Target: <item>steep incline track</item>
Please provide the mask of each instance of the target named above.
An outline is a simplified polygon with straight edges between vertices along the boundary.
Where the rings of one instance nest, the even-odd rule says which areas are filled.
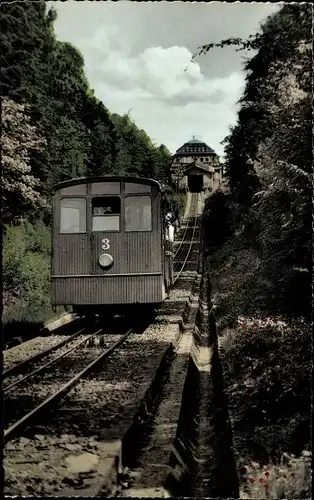
[[[174,257],[174,280],[174,285],[181,275],[185,268],[191,252],[195,237],[197,227],[198,219],[197,209],[198,205],[198,194],[193,192],[191,199],[190,213],[186,221],[183,234],[178,247],[175,252]]]

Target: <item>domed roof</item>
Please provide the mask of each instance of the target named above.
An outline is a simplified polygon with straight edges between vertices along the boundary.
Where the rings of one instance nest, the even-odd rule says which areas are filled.
[[[193,138],[186,143],[184,144],[202,144],[202,142],[198,140],[193,137]]]
[[[196,139],[193,137],[192,139],[187,142],[176,151],[176,154],[180,155],[184,154],[185,155],[195,154],[216,155],[215,151],[211,148],[204,142]]]

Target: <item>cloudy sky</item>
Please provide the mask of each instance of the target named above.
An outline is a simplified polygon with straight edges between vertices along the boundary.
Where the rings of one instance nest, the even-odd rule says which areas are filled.
[[[139,128],[143,128],[157,145],[164,143],[173,154],[180,146],[194,135],[212,147],[221,156],[224,150],[220,143],[228,133],[229,127],[236,122],[237,101],[242,93],[245,75],[243,69],[245,57],[244,52],[237,52],[232,48],[211,50],[209,54],[197,58],[195,62],[190,62],[192,55],[200,45],[230,37],[246,37],[259,29],[260,24],[266,17],[279,9],[281,4],[261,3],[233,3],[213,2],[209,3],[173,2],[79,2],[52,2],[59,15],[54,27],[58,39],[70,42],[80,50],[84,57],[86,74],[91,87],[111,112],[122,114],[130,112],[131,117]]]

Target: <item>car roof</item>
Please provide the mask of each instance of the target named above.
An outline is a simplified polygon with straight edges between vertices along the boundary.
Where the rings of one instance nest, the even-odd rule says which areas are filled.
[[[57,191],[63,188],[82,184],[104,182],[128,182],[142,184],[146,184],[154,186],[160,191],[162,191],[161,185],[158,181],[151,179],[142,177],[124,176],[117,176],[109,175],[107,176],[96,176],[76,178],[68,180],[58,183],[53,186],[53,192]]]

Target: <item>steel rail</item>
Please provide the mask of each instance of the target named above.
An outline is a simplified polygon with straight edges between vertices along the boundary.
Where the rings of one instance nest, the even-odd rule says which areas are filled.
[[[186,236],[187,231],[189,227],[190,222],[190,218],[191,217],[187,218],[184,232],[181,239],[179,246],[174,254],[174,259],[175,259],[181,248]]]
[[[194,226],[189,226],[189,230],[186,235],[184,243],[185,245],[181,250],[177,256],[173,263],[173,270],[175,274],[180,268],[182,262],[185,258],[187,252],[186,245],[190,245],[190,241],[189,234],[191,237],[191,230],[192,232]]]
[[[188,236],[191,229],[191,221],[192,217],[190,217],[189,220],[188,225],[187,223],[185,234],[184,234],[180,243],[180,247],[176,252],[174,256],[173,261],[174,271],[178,266],[186,252],[186,243],[189,243],[189,239]]]
[[[173,281],[173,285],[174,285],[180,276],[185,266],[191,251],[193,243],[194,243],[194,238],[196,230],[198,217],[197,215],[194,215],[194,223],[193,228],[191,227],[190,229],[193,229],[192,235],[189,247],[182,265],[180,269],[176,274]],[[194,214],[195,214],[198,197],[194,201],[193,205],[194,209]]]
[[[181,248],[185,239],[187,231],[191,228],[190,227],[191,216],[190,213],[186,220],[187,224],[185,226],[185,230],[182,236],[179,246],[176,251],[174,255],[174,259],[175,259]],[[195,200],[194,198],[191,202],[190,212],[196,211],[195,210],[196,207],[192,205],[194,204],[195,206]],[[192,196],[193,198],[193,195]]]
[[[187,224],[185,233],[181,241],[180,247],[177,251],[175,255],[176,256],[179,252],[179,256],[176,260],[174,257],[174,273],[176,270],[176,268],[180,267],[180,264],[185,257],[186,256],[186,252],[185,248],[182,248],[180,253],[179,251],[183,244],[184,243],[189,243],[189,241],[185,241],[186,238],[187,240],[187,233],[194,229],[194,225],[191,224],[192,219],[194,219],[195,219],[195,214],[197,203],[198,198],[194,196],[191,203],[190,215],[188,224]],[[194,220],[194,224],[195,224],[195,220]],[[194,231],[193,234],[194,236]]]
[[[197,216],[195,216],[195,222],[193,230],[193,232],[190,244],[187,253],[180,270],[176,273],[176,275],[173,280],[173,284],[175,284],[182,272],[186,265],[186,263],[190,254],[194,240],[194,236],[196,228],[197,218]]]
[[[43,365],[25,376],[23,378],[16,381],[11,384],[3,389],[3,393],[5,394],[18,385],[19,385],[29,378],[40,372],[44,370],[48,367],[52,365],[65,356],[79,347],[83,344],[87,342],[93,337],[102,330],[98,330],[100,331],[94,333],[90,335],[86,338],[81,341],[77,344],[58,356],[54,359]]]
[[[133,331],[133,329],[130,329],[115,343],[76,375],[55,393],[43,401],[41,403],[4,431],[3,438],[4,443],[6,443],[16,435],[17,431],[20,430],[41,412],[56,404],[61,399],[70,391],[72,387],[76,385],[84,375],[88,374],[96,365],[108,357],[118,346],[122,344]]]
[[[49,354],[54,351],[62,347],[68,343],[84,331],[87,329],[85,327],[80,330],[72,335],[53,346],[46,349],[38,353],[15,365],[3,372],[2,377],[2,381],[10,375],[20,371],[24,367],[25,367],[30,363],[34,362],[41,359]]]

